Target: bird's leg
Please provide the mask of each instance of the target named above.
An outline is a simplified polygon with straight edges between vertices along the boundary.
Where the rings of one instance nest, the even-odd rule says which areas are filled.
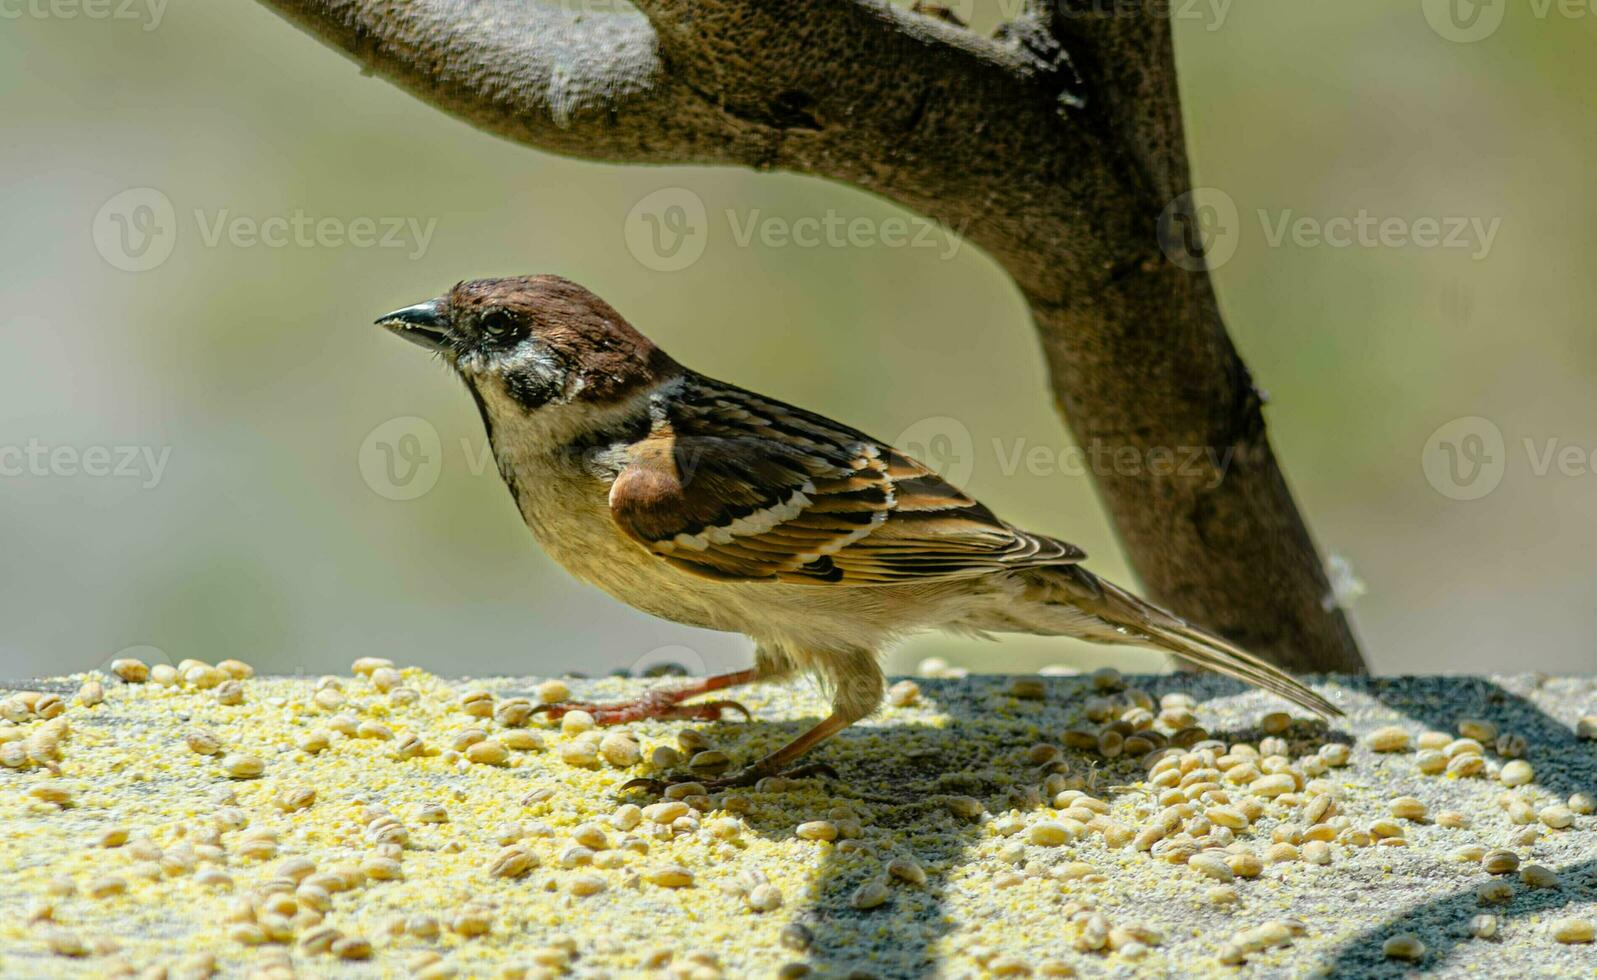
[[[541,705],[533,709],[535,714],[544,714],[556,719],[573,710],[582,710],[591,714],[598,725],[615,725],[646,719],[684,719],[714,721],[720,719],[722,709],[741,711],[747,721],[753,716],[742,704],[729,700],[717,700],[692,704],[681,704],[687,699],[729,687],[753,682],[761,676],[756,668],[696,680],[681,687],[651,690],[631,701],[608,703],[596,703],[569,701]]]
[[[861,716],[835,710],[831,715],[784,746],[755,763],[727,777],[705,779],[691,775],[661,779],[643,778],[630,780],[621,787],[623,792],[633,789],[643,789],[657,795],[674,783],[697,782],[712,790],[749,786],[768,776],[795,778],[817,775],[838,776],[826,763],[815,763],[790,769],[786,768],[822,742],[849,726]]]
[[[834,691],[832,712],[827,718],[776,751],[736,773],[715,779],[704,779],[690,775],[660,779],[637,779],[624,784],[622,789],[641,788],[660,794],[671,783],[700,782],[710,790],[752,785],[768,776],[799,777],[818,774],[837,775],[822,762],[789,770],[790,765],[824,741],[876,710],[884,693],[885,681],[873,651],[863,648],[817,652],[813,657],[830,680]],[[778,669],[791,663],[762,647],[756,654],[756,663]]]

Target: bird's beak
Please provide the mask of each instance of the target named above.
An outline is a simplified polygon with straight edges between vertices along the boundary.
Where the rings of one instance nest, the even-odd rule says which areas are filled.
[[[443,299],[435,299],[391,312],[377,319],[375,323],[412,342],[433,351],[441,350],[446,346],[449,336],[450,322]]]

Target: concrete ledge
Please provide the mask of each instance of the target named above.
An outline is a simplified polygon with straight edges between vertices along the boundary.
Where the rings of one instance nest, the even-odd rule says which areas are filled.
[[[69,702],[54,767],[0,768],[0,976],[101,976],[114,969],[206,967],[237,976],[285,962],[317,976],[403,975],[437,953],[432,975],[662,975],[895,977],[1016,975],[1187,976],[1198,974],[1385,976],[1593,976],[1597,945],[1556,942],[1549,923],[1566,916],[1597,920],[1597,816],[1575,812],[1567,829],[1544,826],[1536,813],[1597,789],[1597,743],[1576,739],[1577,719],[1597,712],[1591,678],[1492,677],[1325,679],[1315,684],[1350,713],[1331,727],[1297,716],[1284,734],[1293,770],[1335,798],[1326,862],[1264,860],[1275,838],[1304,832],[1309,792],[1269,798],[1217,779],[1234,803],[1251,798],[1262,810],[1247,828],[1215,833],[1264,859],[1261,873],[1223,883],[1174,855],[1121,843],[1105,819],[1134,833],[1154,823],[1161,809],[1144,760],[1063,746],[1097,694],[1087,677],[1025,678],[917,679],[921,696],[847,732],[818,753],[842,778],[712,794],[675,825],[629,819],[615,789],[630,777],[653,774],[646,756],[691,729],[739,763],[769,751],[825,714],[825,701],[805,684],[747,691],[755,723],[641,723],[628,726],[646,761],[583,763],[575,735],[549,725],[514,728],[464,713],[460,696],[471,691],[535,699],[536,679],[443,680],[407,669],[408,705],[354,676],[320,707],[309,679],[246,679],[242,705],[219,704],[215,691],[105,682],[105,703],[88,708],[71,700],[83,678],[14,684],[8,690],[54,691]],[[1515,789],[1534,823],[1504,807],[1501,757],[1487,744],[1478,776],[1422,775],[1413,740],[1473,716],[1525,739],[1534,780]],[[1285,703],[1208,675],[1126,677],[1152,696],[1189,691],[1199,725],[1226,743],[1261,744],[1260,719]],[[269,918],[270,883],[291,857],[309,858],[319,876],[365,862],[365,873],[312,880],[330,888],[323,924],[370,943],[369,959],[343,959],[302,946],[317,926]],[[1557,875],[1556,887],[1536,887],[1452,857],[1467,845],[1507,849]],[[449,746],[472,727],[543,747],[512,749],[503,765],[469,763]],[[1400,795],[1418,798],[1428,818],[1395,822],[1405,846],[1357,843]],[[1290,943],[1247,952],[1239,966],[1226,946],[1239,931],[1290,918]],[[1050,751],[1060,749],[1052,789],[1075,786],[1107,805],[1059,811],[1043,788]],[[578,697],[617,699],[647,687],[639,680],[570,681]],[[519,877],[493,877],[489,869],[509,839],[533,862]],[[1388,724],[1410,733],[1408,751],[1374,753],[1363,737]],[[1417,962],[1387,959],[1382,944],[1396,933],[1414,933],[1426,948]],[[259,779],[228,778],[224,755],[254,755],[265,765]],[[365,724],[315,753],[296,747],[308,734]],[[0,742],[20,742],[52,721],[0,722]],[[182,736],[199,727],[219,739],[221,755],[195,754]],[[1318,747],[1352,742],[1348,765],[1320,770]],[[1494,939],[1472,938],[1466,923],[1484,911],[1500,919]],[[888,874],[893,859],[910,859],[925,872],[924,884]],[[479,915],[487,933],[468,937],[451,930],[463,912]],[[1479,905],[1478,886],[1505,881],[1507,903]],[[382,839],[398,842],[398,881],[380,857]],[[404,738],[415,736],[434,753],[401,759]],[[1092,913],[1119,931],[1099,950]],[[1468,827],[1438,825],[1440,812],[1458,811]],[[384,808],[403,832],[368,823]],[[96,843],[113,829],[131,837],[119,847]],[[1204,832],[1199,803],[1184,829]],[[89,955],[62,955],[76,939]]]

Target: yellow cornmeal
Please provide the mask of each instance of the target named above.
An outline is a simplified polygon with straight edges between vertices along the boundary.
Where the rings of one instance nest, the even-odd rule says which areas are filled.
[[[367,660],[356,675],[331,680],[251,678],[242,665],[190,665],[132,685],[105,674],[53,683],[65,705],[28,697],[0,722],[0,745],[45,746],[20,768],[0,768],[0,976],[95,976],[165,967],[170,975],[301,975],[542,976],[754,976],[1093,975],[1132,968],[1152,975],[1235,972],[1221,960],[1304,973],[1379,926],[1392,907],[1348,898],[1394,876],[1431,877],[1433,889],[1467,888],[1480,873],[1443,855],[1467,842],[1499,847],[1518,829],[1503,815],[1498,781],[1419,775],[1410,753],[1353,748],[1347,767],[1327,765],[1316,749],[1337,734],[1304,719],[1268,718],[1269,733],[1290,737],[1289,755],[1259,758],[1257,721],[1278,705],[1258,693],[1192,708],[1200,724],[1236,733],[1222,762],[1256,767],[1267,796],[1224,781],[1181,814],[1170,812],[1181,782],[1208,782],[1207,770],[1175,751],[1174,778],[1140,760],[1060,747],[1112,683],[1059,676],[1020,686],[999,678],[927,683],[820,752],[842,776],[694,794],[669,807],[619,786],[652,770],[649,756],[691,730],[739,764],[773,749],[826,711],[819,694],[802,685],[741,691],[755,723],[642,722],[626,726],[641,752],[598,752],[596,739],[618,730],[540,723],[502,725],[487,707],[517,697],[539,702],[537,679],[446,681],[413,669],[384,673]],[[1593,817],[1581,814],[1520,851],[1550,865],[1592,843]],[[1451,809],[1477,815],[1469,828],[1404,821],[1400,848],[1366,832],[1408,796],[1404,816]],[[1300,841],[1324,846],[1329,864],[1222,859]],[[645,681],[569,681],[577,696],[608,701],[638,693]],[[1319,837],[1297,822],[1305,811],[1335,822]],[[1377,710],[1348,723],[1351,734],[1393,719]],[[1594,914],[1590,895],[1566,907],[1560,921]]]

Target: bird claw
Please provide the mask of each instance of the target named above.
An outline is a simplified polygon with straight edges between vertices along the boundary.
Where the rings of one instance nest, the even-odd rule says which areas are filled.
[[[672,786],[687,783],[697,783],[709,791],[752,786],[767,777],[778,777],[786,779],[798,779],[820,776],[834,780],[841,780],[840,776],[830,764],[823,762],[815,762],[778,772],[758,764],[747,767],[729,776],[708,779],[693,774],[673,775],[661,778],[643,777],[630,780],[618,787],[621,793],[642,790],[652,795],[661,796]]]
[[[752,712],[744,705],[734,700],[717,700],[705,702],[683,703],[673,697],[674,691],[648,692],[634,701],[609,703],[569,701],[538,705],[531,710],[533,715],[545,715],[553,721],[572,711],[581,710],[589,713],[600,726],[616,725],[647,719],[720,721],[722,709],[739,711],[747,722],[752,720]]]

